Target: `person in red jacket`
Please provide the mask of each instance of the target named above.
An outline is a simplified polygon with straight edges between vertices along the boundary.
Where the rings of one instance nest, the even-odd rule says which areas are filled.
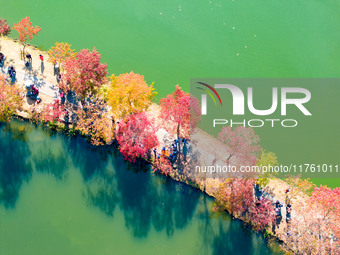
[[[39,56],[41,61],[43,62],[44,60],[43,59],[43,55],[40,54]]]

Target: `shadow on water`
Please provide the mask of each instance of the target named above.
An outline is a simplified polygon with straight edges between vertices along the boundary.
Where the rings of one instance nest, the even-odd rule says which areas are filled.
[[[201,241],[198,246],[196,254],[211,254],[215,255],[244,254],[257,254],[261,255],[270,254],[284,254],[278,245],[274,243],[270,249],[268,249],[268,244],[267,240],[263,238],[262,234],[254,232],[251,228],[239,220],[235,219],[232,219],[232,216],[224,212],[212,212],[212,204],[207,202],[213,200],[204,195],[202,206],[198,215],[199,217],[199,233],[201,233]]]
[[[158,178],[153,178],[154,182],[161,181],[162,185],[157,189],[155,189],[156,194],[154,195],[158,197],[158,204],[154,205],[153,223],[154,227],[159,231],[165,229],[168,236],[172,235],[175,229],[181,229],[185,227],[190,221],[194,215],[199,199],[201,195],[198,191],[188,186],[181,183],[177,183],[173,181],[162,176]]]
[[[139,161],[136,165],[132,165],[124,161],[123,157],[117,153],[115,146],[100,147],[96,147],[89,144],[82,138],[73,138],[68,141],[67,147],[72,163],[80,169],[85,185],[84,195],[89,204],[98,208],[108,216],[114,217],[114,211],[117,206],[123,211],[126,227],[131,230],[134,237],[142,238],[147,237],[152,225],[158,231],[165,230],[168,236],[171,236],[176,228],[183,228],[190,220],[193,216],[197,203],[200,194],[187,186],[177,184],[163,177],[157,178],[152,178],[149,166]]]
[[[139,238],[146,238],[152,226],[159,232],[164,230],[168,236],[171,236],[177,227],[179,229],[185,227],[193,216],[200,194],[189,187],[176,183],[161,176],[156,178],[152,176],[149,166],[139,162],[138,167],[125,162],[122,156],[116,156],[107,159],[100,168],[92,169],[90,177],[88,168],[84,168],[84,173],[86,184],[86,190],[85,194],[89,203],[97,207],[110,217],[114,217],[114,211],[117,205],[123,211],[126,227],[131,230],[134,237]]]
[[[83,178],[85,182],[92,178],[96,172],[101,172],[106,167],[111,154],[112,154],[112,146],[97,147],[92,145],[87,142],[82,138],[80,136],[69,139],[67,147],[67,151],[71,158],[74,165],[80,168]]]
[[[27,131],[25,127],[14,127],[10,124],[6,125],[0,125],[0,149],[1,153],[0,160],[0,202],[7,208],[14,208],[18,197],[21,186],[24,181],[29,181],[32,175],[32,168],[30,160],[29,162],[30,151],[26,142],[27,140]]]
[[[226,254],[251,254],[257,249],[254,249],[252,239],[251,233],[249,233],[245,230],[242,231],[242,225],[237,222],[232,222],[235,224],[231,224],[227,227],[220,222],[218,229],[218,231],[214,237],[212,244],[213,254],[219,255]],[[242,240],[242,245],[240,245],[240,240]],[[261,252],[260,254],[266,254]]]
[[[33,165],[34,165],[37,172],[43,173],[47,173],[52,175],[56,178],[60,180],[64,179],[66,171],[68,168],[68,158],[65,151],[61,150],[55,151],[54,152],[51,146],[48,146],[48,143],[45,139],[41,145],[37,153],[36,153],[32,155]]]

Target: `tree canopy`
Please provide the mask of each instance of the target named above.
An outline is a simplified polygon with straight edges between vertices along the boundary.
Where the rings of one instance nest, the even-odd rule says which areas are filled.
[[[156,134],[156,128],[153,122],[149,120],[144,112],[140,112],[142,113],[132,114],[126,117],[123,122],[118,123],[118,130],[116,136],[116,138],[119,144],[119,148],[125,159],[131,162],[135,162],[137,158],[146,158],[151,149],[158,145],[158,140]]]
[[[164,122],[164,128],[170,132],[177,134],[178,137],[190,137],[190,129],[195,128],[200,120],[201,116],[199,101],[189,93],[183,91],[179,85],[177,85],[175,91],[160,100],[161,111],[160,116]]]
[[[77,95],[83,99],[93,93],[95,93],[98,88],[107,81],[106,77],[107,73],[107,65],[101,63],[101,56],[94,47],[92,52],[87,49],[83,49],[77,53],[75,57],[70,57],[65,61],[64,66],[65,73],[62,76],[62,80],[59,86],[66,92],[70,91],[70,90],[74,91]]]
[[[0,37],[3,36],[4,36],[8,35],[11,31],[11,29],[9,25],[8,24],[6,19],[0,18]]]
[[[118,119],[121,119],[128,115],[132,113],[136,113],[146,111],[150,105],[155,95],[158,94],[154,90],[153,84],[149,85],[145,82],[144,76],[131,72],[127,73],[121,74],[117,77],[113,75],[111,77],[111,83],[108,89],[107,97],[109,106],[111,107],[113,116]]]
[[[19,38],[20,42],[25,43],[26,43],[29,38],[31,41],[36,34],[41,31],[41,28],[38,26],[33,26],[31,20],[30,22],[30,17],[25,17],[25,18],[19,21],[18,23],[14,24],[14,28],[19,34]]]
[[[0,75],[0,122],[9,122],[14,114],[21,108],[23,102],[22,93],[22,89],[16,84],[12,85],[6,84],[6,82],[4,76]]]
[[[54,46],[51,47],[47,52],[49,56],[49,61],[55,64],[57,63],[60,65],[66,61],[67,59],[71,57],[72,58],[76,56],[75,50],[71,49],[71,45],[67,43],[61,42],[56,42]]]

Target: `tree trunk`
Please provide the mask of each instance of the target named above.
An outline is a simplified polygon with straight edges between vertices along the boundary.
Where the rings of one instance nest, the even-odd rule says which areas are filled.
[[[177,129],[177,136],[179,139],[180,131],[180,124],[178,124]]]
[[[25,53],[26,43],[23,44],[22,58],[24,61],[25,59]]]

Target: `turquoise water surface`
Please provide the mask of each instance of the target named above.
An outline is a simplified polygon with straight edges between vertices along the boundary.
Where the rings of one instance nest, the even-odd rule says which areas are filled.
[[[113,147],[99,149],[89,145],[81,138],[72,138],[50,132],[29,124],[14,121],[10,126],[0,127],[0,149],[2,153],[0,160],[0,255],[42,255],[65,254],[72,255],[137,254],[141,255],[152,254],[217,254],[278,254],[277,245],[268,245],[261,235],[252,231],[225,213],[220,214],[212,213],[213,200],[199,191],[161,176],[151,174],[148,166],[133,167],[126,163],[120,155],[116,155],[116,151]]]

